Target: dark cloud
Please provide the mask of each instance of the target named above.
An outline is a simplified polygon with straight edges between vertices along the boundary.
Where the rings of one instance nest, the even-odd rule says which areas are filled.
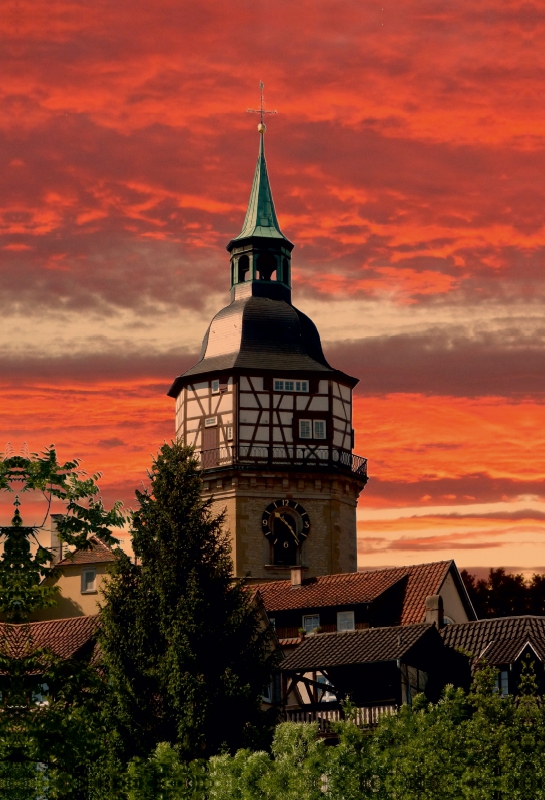
[[[122,447],[126,446],[126,443],[118,437],[111,437],[113,438],[101,439],[97,441],[97,446],[102,448],[109,449],[116,447]]]
[[[175,378],[196,363],[199,354],[188,354],[177,349],[161,354],[143,354],[130,347],[125,353],[121,350],[116,353],[98,354],[78,354],[59,357],[18,357],[0,359],[0,372],[5,381],[12,381],[22,387],[45,381],[62,384],[64,388],[71,383],[91,384],[110,380],[131,382],[144,380],[151,389],[155,388],[158,393],[166,392]]]
[[[530,480],[526,479],[496,478],[485,473],[463,474],[458,477],[441,478],[434,480],[421,479],[410,482],[400,476],[399,480],[385,481],[374,475],[372,462],[369,467],[371,476],[359,502],[364,507],[367,503],[374,507],[393,504],[397,506],[448,506],[457,507],[477,503],[495,503],[504,500],[513,500],[523,495],[545,497],[545,480],[541,479]],[[458,469],[463,470],[464,464],[462,455]]]
[[[413,393],[464,397],[501,396],[514,400],[534,395],[538,401],[545,393],[545,327],[531,337],[518,330],[478,335],[470,339],[455,331],[436,328],[421,334],[374,337],[328,345],[324,348],[329,364],[360,379],[356,391],[357,395],[375,395],[395,393]],[[2,357],[0,367],[4,379],[78,381],[85,380],[157,378],[158,390],[198,361],[198,352],[189,352],[182,346],[161,353],[145,352],[129,343],[105,352],[81,354],[68,352],[61,357]],[[456,449],[457,445],[451,442],[436,442],[434,448]],[[427,447],[426,442],[414,445],[412,449],[416,455],[419,447]]]
[[[450,333],[448,329],[435,328],[418,335],[371,336],[355,341],[325,347],[326,356],[332,365],[360,379],[356,392],[363,395],[401,392],[475,397],[487,395],[517,398],[533,394],[539,397],[545,393],[545,326],[530,336],[517,329],[478,334],[472,340],[455,331]]]
[[[358,541],[358,553],[363,554],[382,552],[405,552],[409,553],[446,551],[451,552],[455,550],[473,550],[496,549],[511,545],[513,542],[495,542],[485,538],[480,540],[481,531],[475,531],[472,535],[473,541],[468,541],[464,538],[457,537],[456,534],[448,534],[444,536],[438,536],[424,537],[415,535],[393,540],[380,537],[366,537]],[[496,531],[495,536],[503,531]]]

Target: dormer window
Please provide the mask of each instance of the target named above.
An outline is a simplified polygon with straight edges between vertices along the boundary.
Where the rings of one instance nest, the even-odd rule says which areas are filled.
[[[274,379],[274,391],[287,392],[297,392],[308,393],[309,389],[309,382],[305,380],[304,381],[298,380],[292,380]]]

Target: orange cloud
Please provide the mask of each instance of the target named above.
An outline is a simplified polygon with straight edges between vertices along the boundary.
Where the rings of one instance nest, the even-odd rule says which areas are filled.
[[[544,191],[545,129],[540,81],[545,65],[545,14],[522,0],[482,1],[403,0],[394,6],[325,0],[279,0],[270,7],[248,2],[105,0],[98,13],[74,0],[6,0],[3,18],[7,41],[1,56],[0,140],[7,157],[0,208],[0,311],[7,327],[2,415],[4,438],[39,448],[53,440],[64,454],[82,456],[89,471],[103,469],[105,492],[129,500],[159,443],[173,431],[173,409],[164,395],[173,343],[153,324],[158,306],[173,318],[206,306],[215,292],[227,289],[229,269],[224,246],[241,228],[257,151],[256,120],[244,111],[256,104],[259,79],[264,78],[269,106],[281,112],[268,125],[267,156],[281,226],[297,246],[294,255],[295,303],[344,297],[363,304],[356,325],[340,319],[331,362],[362,378],[355,406],[358,451],[369,458],[371,479],[361,505],[382,509],[443,504],[453,508],[544,492],[542,265],[545,254]],[[398,549],[476,545],[506,551],[503,523],[445,530],[439,516],[423,522],[376,523],[376,537],[398,537]],[[53,359],[35,373],[36,363],[20,356],[21,308],[50,325],[59,324]],[[132,328],[149,331],[147,361],[107,361],[119,341],[94,335],[99,315],[115,321],[127,309],[135,321],[109,335],[129,342]],[[56,360],[68,311],[76,314],[89,361],[76,369],[71,340],[65,344],[67,358]],[[394,332],[376,334],[373,325],[387,308],[390,315],[414,313]],[[8,366],[15,358],[18,380],[9,381]],[[492,304],[497,309],[488,327],[483,324]]]
[[[436,481],[447,478],[458,478],[470,474],[481,474],[499,479],[544,481],[545,477],[545,405],[534,401],[506,402],[504,398],[474,398],[396,394],[383,397],[356,397],[354,410],[357,439],[357,450],[368,457],[370,474],[382,480],[403,482]]]

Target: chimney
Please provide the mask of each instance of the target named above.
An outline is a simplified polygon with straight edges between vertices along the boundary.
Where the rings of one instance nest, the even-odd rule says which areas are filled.
[[[303,568],[302,566],[295,566],[291,568],[291,588],[299,588],[302,586]]]
[[[443,609],[443,600],[441,595],[431,595],[426,598],[426,623],[430,624],[431,623],[435,624],[436,628],[438,629],[442,628],[444,624]]]
[[[63,556],[63,544],[59,537],[57,526],[57,519],[63,515],[56,514],[52,514],[50,520],[50,528],[51,532],[50,543],[50,548],[53,559],[52,564],[54,565],[61,561]]]

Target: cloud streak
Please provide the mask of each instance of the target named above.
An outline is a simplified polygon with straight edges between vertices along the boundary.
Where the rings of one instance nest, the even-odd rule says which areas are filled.
[[[545,133],[541,86],[545,65],[545,13],[525,2],[450,2],[403,0],[394,7],[334,0],[247,2],[108,0],[92,11],[78,0],[7,1],[0,67],[0,146],[6,155],[0,204],[0,364],[3,440],[28,441],[33,450],[54,441],[67,456],[82,455],[89,470],[103,469],[106,496],[130,499],[158,445],[173,432],[173,407],[165,392],[173,378],[195,362],[209,318],[228,301],[228,259],[224,245],[241,229],[257,152],[255,125],[243,109],[255,106],[259,79],[265,79],[268,103],[282,112],[270,124],[265,148],[281,226],[294,242],[294,302],[317,321],[330,363],[359,378],[355,408],[357,451],[369,457],[371,477],[359,509],[400,510],[392,529],[362,530],[362,558],[421,560],[419,554],[469,553],[521,563],[513,544],[519,535],[524,558],[540,562],[540,498],[545,497],[543,266],[545,255]],[[459,517],[473,504],[517,503],[521,495],[532,496],[528,516],[467,516],[468,529],[444,529],[447,512],[409,523],[402,509],[446,508]]]

